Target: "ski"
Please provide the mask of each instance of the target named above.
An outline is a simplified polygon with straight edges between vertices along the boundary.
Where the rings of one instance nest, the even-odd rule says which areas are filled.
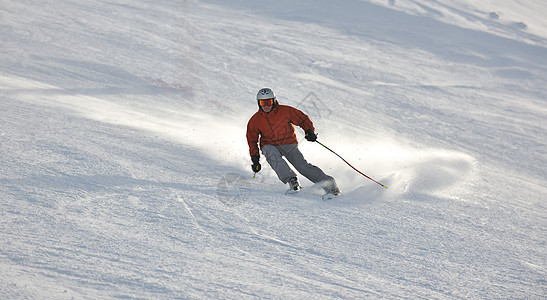
[[[321,196],[322,200],[325,201],[331,200],[336,198],[339,196],[329,192],[330,193],[326,193]],[[295,190],[293,189],[287,189],[289,190],[285,191],[285,195],[295,195],[299,194],[302,189]],[[318,196],[315,192],[310,192],[309,189],[305,189],[303,194],[307,194],[311,195],[315,194]]]

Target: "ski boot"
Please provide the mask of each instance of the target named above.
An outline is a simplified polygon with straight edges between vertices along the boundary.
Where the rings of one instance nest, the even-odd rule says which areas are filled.
[[[325,193],[322,198],[324,199],[322,200],[328,200],[332,199],[336,197],[340,194],[340,190],[337,185],[334,179],[330,179],[332,180],[326,180],[326,181],[322,183],[323,191],[324,189]]]
[[[299,184],[298,179],[295,177],[291,177],[293,178],[290,178],[288,183],[290,188],[286,192],[285,194],[293,194],[298,192],[301,188]]]
[[[301,187],[300,186],[297,177],[293,177],[289,179],[289,183],[290,189],[295,191],[299,191]]]

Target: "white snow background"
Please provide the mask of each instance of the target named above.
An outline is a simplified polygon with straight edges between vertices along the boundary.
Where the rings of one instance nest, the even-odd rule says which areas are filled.
[[[543,0],[512,1],[430,0],[321,0],[281,1],[248,0],[158,1],[6,0],[0,2],[0,299],[224,299],[228,298],[327,299],[331,298],[444,299],[545,299],[547,292],[547,151],[547,6]],[[388,186],[387,190],[360,175],[319,144],[305,141],[299,128],[300,147],[307,159],[337,179],[343,194],[333,201],[323,201],[310,182],[300,177],[305,189],[300,196],[284,196],[285,188],[262,158],[263,170],[253,179],[245,136],[246,122],[257,109],[255,95],[261,87],[272,87],[281,103],[300,108],[312,117],[321,141],[366,174]]]

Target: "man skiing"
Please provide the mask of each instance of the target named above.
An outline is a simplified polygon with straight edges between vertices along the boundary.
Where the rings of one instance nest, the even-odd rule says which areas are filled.
[[[252,170],[256,173],[261,170],[260,155],[260,149],[269,164],[283,183],[288,183],[291,191],[295,192],[301,189],[296,174],[282,157],[285,157],[299,173],[314,183],[319,183],[327,194],[337,196],[340,192],[333,177],[327,175],[318,167],[307,162],[298,148],[298,142],[295,134],[294,125],[300,126],[304,130],[306,140],[314,143],[317,139],[313,124],[309,117],[301,111],[293,107],[279,104],[273,91],[268,88],[262,88],[257,95],[257,101],[259,109],[250,119],[248,123],[246,136],[252,163]]]

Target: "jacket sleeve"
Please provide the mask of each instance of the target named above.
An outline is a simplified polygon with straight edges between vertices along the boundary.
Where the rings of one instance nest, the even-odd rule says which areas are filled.
[[[256,122],[254,117],[252,117],[249,121],[247,125],[247,131],[246,136],[249,148],[249,152],[250,156],[256,155],[260,155],[259,147],[258,144],[259,136],[260,132],[254,123]]]
[[[315,129],[313,123],[309,117],[306,114],[299,110],[291,107],[291,122],[295,125],[299,126],[300,127],[305,131],[310,129],[314,131],[315,131]]]

